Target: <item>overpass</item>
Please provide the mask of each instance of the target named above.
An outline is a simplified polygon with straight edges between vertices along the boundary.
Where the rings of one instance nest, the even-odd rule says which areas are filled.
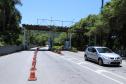
[[[26,49],[30,48],[29,45],[30,47],[29,43],[30,45],[29,37],[30,39],[30,35],[29,34],[31,30],[37,30],[49,32],[50,37],[49,40],[49,44],[50,48],[48,49],[51,49],[53,45],[52,42],[53,41],[52,37],[54,33],[59,32],[66,32],[67,34],[67,36],[69,40],[67,43],[68,47],[67,45],[67,48],[71,48],[71,36],[72,36],[70,32],[67,30],[71,28],[66,26],[65,27],[61,26],[47,25],[48,26],[44,25],[35,25],[23,24],[22,27],[23,25],[24,37],[23,41],[24,49]]]

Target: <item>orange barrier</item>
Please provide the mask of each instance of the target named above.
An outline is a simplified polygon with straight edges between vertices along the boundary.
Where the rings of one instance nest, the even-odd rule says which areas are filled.
[[[38,47],[34,53],[33,59],[32,62],[32,66],[30,71],[30,75],[28,79],[28,81],[36,81],[37,79],[36,75],[35,77],[36,64],[37,53],[39,49]]]
[[[32,66],[36,66],[36,60],[33,60],[32,62]]]
[[[31,69],[30,74],[28,81],[36,81],[37,79],[35,75],[35,71],[33,69],[32,71]]]
[[[36,56],[33,56],[33,61],[36,61]]]
[[[37,70],[35,66],[36,65],[32,66],[31,70],[34,71],[32,70]]]

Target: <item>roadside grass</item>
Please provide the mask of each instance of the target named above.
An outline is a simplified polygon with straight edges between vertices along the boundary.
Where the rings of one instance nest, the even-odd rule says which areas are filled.
[[[70,50],[72,52],[76,52],[77,53],[78,52],[77,48],[72,47]]]
[[[61,54],[62,46],[53,46],[52,49],[52,51],[56,53]]]

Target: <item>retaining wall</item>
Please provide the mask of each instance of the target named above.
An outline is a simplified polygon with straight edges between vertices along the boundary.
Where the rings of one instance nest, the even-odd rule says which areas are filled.
[[[23,46],[21,44],[20,46],[14,45],[10,45],[6,46],[0,47],[0,56],[3,55],[8,54],[19,51],[23,50]]]

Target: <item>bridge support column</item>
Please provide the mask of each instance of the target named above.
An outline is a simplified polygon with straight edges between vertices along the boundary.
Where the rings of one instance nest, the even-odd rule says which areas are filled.
[[[29,31],[28,33],[25,27],[22,29],[24,30],[23,34],[24,32],[23,41],[23,47],[24,49],[28,49],[29,47],[28,43],[29,43],[28,39],[30,39],[28,37],[29,33],[28,35]]]
[[[23,28],[23,34],[24,32],[23,41],[23,48],[26,49],[26,30],[24,26]]]
[[[51,50],[53,46],[53,32],[50,31],[49,34],[50,36],[48,40],[49,50]]]
[[[71,50],[72,45],[71,47],[72,40],[71,42],[72,37],[72,33],[69,33],[69,40],[70,44],[69,47]]]

